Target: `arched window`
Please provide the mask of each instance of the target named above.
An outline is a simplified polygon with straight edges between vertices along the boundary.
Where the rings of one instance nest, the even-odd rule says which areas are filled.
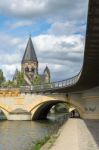
[[[29,72],[29,68],[27,66],[25,69],[25,72]]]
[[[32,66],[31,71],[32,72],[36,71],[35,70]]]

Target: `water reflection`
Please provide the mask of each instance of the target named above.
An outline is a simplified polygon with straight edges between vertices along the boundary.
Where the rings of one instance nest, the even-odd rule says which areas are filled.
[[[30,121],[0,121],[0,150],[31,150],[31,146],[32,148],[37,139],[41,139],[42,138],[46,135],[49,135],[53,133],[57,125],[57,121],[56,121],[53,119],[55,121],[51,121],[49,120],[36,122]],[[52,117],[54,118],[56,116]]]

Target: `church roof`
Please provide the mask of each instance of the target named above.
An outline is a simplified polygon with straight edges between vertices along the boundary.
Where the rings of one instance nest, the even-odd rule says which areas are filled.
[[[30,36],[25,50],[25,51],[22,61],[23,62],[29,61],[33,61],[38,62],[37,58],[34,47]]]
[[[44,71],[45,72],[43,73],[48,72],[48,74],[50,74],[50,70],[49,69],[47,65]]]

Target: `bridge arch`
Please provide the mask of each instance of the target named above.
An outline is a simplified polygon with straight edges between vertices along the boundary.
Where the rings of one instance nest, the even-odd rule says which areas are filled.
[[[59,103],[63,103],[66,104],[66,102],[61,101],[57,100],[53,100],[55,101],[51,100],[46,102],[41,103],[34,108],[33,108],[31,112],[32,114],[32,118],[30,119],[35,120],[40,120],[48,118],[47,117],[48,112],[49,112],[52,107],[53,106]]]
[[[68,99],[66,98],[66,94],[53,94],[51,95],[39,95],[35,96],[35,98],[31,104],[27,105],[27,111],[31,113],[31,120],[36,120],[45,119],[48,113],[52,106],[53,106],[59,103],[64,103],[73,107],[77,110],[81,117],[82,119],[82,114],[83,110],[82,106],[71,97]],[[30,97],[29,98],[30,100]]]
[[[6,119],[8,119],[8,115],[10,111],[8,107],[4,105],[0,104],[0,109],[3,113],[5,115]]]
[[[84,113],[84,110],[82,106],[78,103],[74,101],[69,101],[71,102],[66,102],[67,106],[70,107],[68,106],[75,108],[78,112],[80,116],[80,118],[83,118],[82,114]]]

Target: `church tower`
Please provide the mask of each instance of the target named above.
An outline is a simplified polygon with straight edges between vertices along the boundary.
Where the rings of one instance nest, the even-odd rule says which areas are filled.
[[[43,82],[48,83],[50,83],[50,71],[48,67],[46,65],[46,67],[43,74],[44,74],[45,77],[45,81]]]
[[[23,58],[21,64],[21,70],[24,74],[24,75],[28,77],[26,78],[30,78],[28,79],[32,81],[34,75],[38,74],[38,62],[34,47],[32,41],[31,36],[30,36],[26,47],[25,52],[23,56]]]

